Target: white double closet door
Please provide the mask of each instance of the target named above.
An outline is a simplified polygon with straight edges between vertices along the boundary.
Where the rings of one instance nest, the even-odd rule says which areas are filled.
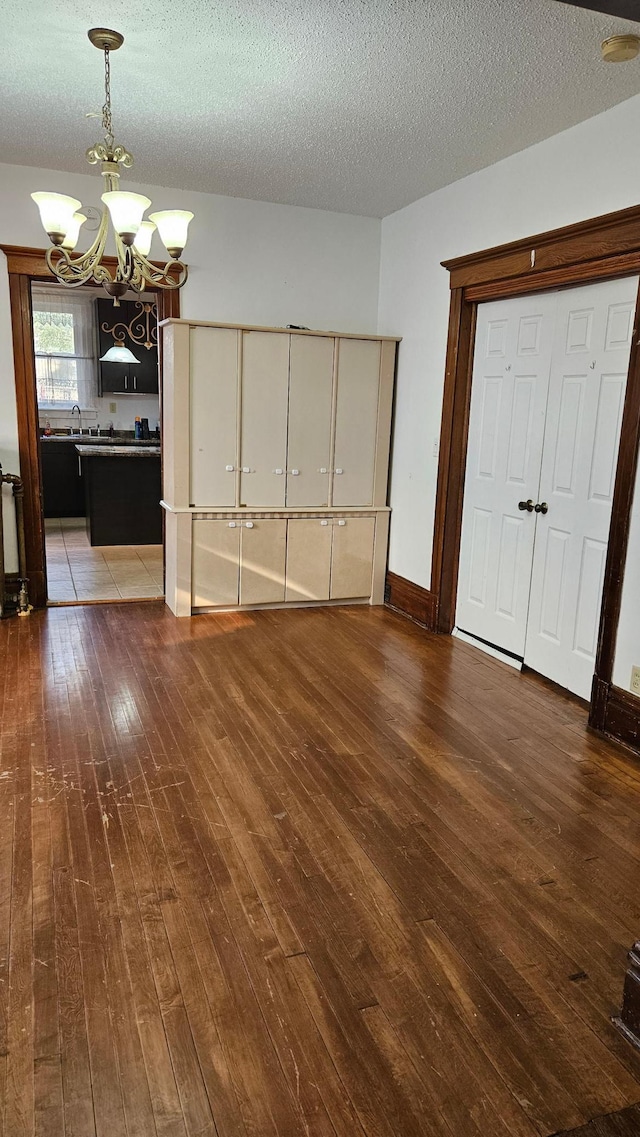
[[[456,625],[459,630],[522,661],[583,698],[590,697],[598,635],[603,581],[624,397],[633,332],[638,276],[557,292],[483,304],[478,309],[463,512]]]

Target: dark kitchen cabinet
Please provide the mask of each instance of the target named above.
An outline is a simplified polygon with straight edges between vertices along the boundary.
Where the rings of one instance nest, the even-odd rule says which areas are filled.
[[[131,338],[131,330],[138,339],[142,333],[147,342],[152,342],[151,332],[152,327],[157,337],[157,313],[155,305],[151,300],[136,302],[122,300],[117,309],[111,300],[97,299],[96,303],[99,343],[99,356],[104,355],[108,349],[118,343],[130,349],[140,362],[136,364],[99,363],[101,393],[138,394],[158,394],[158,361],[157,340],[153,340],[153,346],[149,348]],[[145,304],[153,306],[150,312],[145,311]]]
[[[43,441],[41,445],[41,461],[44,518],[77,517],[85,515],[84,489],[80,473],[78,455],[74,442],[67,443],[58,441],[52,442]]]

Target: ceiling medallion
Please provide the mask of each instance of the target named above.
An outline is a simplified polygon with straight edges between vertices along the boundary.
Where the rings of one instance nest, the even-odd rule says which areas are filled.
[[[73,256],[82,226],[87,219],[79,200],[59,193],[39,192],[30,195],[39,207],[42,224],[52,243],[46,254],[48,267],[60,283],[72,288],[91,282],[101,284],[117,305],[127,291],[143,292],[147,284],[157,288],[180,288],[185,282],[189,271],[180,258],[186,243],[188,226],[194,214],[185,210],[166,210],[150,214],[148,221],[142,218],[151,201],[143,195],[119,190],[120,168],[131,169],[134,157],[121,145],[115,143],[112,125],[110,80],[110,53],[118,49],[124,40],[120,33],[108,29],[96,28],[87,32],[91,43],[104,52],[105,80],[105,101],[102,111],[104,138],[86,151],[87,161],[93,165],[100,163],[105,191],[101,198],[104,205],[96,238],[86,252]],[[170,258],[162,269],[147,260],[156,227]],[[102,263],[109,230],[109,218],[113,226],[117,258],[115,275]]]

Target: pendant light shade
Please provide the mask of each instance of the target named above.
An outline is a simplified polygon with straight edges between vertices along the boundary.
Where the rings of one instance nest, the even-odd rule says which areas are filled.
[[[101,194],[101,200],[107,205],[114,228],[125,245],[132,245],[140,228],[144,212],[152,204],[149,198],[139,194],[116,190]]]
[[[107,350],[107,352],[100,358],[100,362],[110,362],[128,364],[139,364],[140,362],[126,346],[117,344]]]
[[[148,256],[151,246],[153,234],[156,229],[156,225],[151,221],[143,221],[140,226],[136,235],[133,246],[134,250],[143,256]]]
[[[38,206],[42,223],[44,228],[54,245],[60,246],[74,225],[73,217],[75,212],[81,208],[81,201],[66,195],[50,192],[42,191],[30,194]]]
[[[193,219],[194,213],[184,210],[164,210],[150,215],[150,220],[155,223],[166,250],[173,259],[178,259],[186,244],[189,222]]]
[[[72,252],[75,248],[79,237],[79,232],[82,225],[88,218],[81,213],[74,213],[72,217],[72,223],[62,243],[62,248]]]

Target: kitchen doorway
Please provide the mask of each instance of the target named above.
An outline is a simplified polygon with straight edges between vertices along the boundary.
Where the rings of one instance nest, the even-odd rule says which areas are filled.
[[[71,292],[62,285],[31,283],[33,339],[38,407],[48,604],[132,599],[160,599],[164,595],[162,542],[160,428],[157,309],[154,294],[141,299],[135,293],[125,294],[117,308],[101,289],[88,287]],[[110,362],[109,354],[123,357]]]
[[[46,543],[49,536],[49,567],[61,569],[51,577],[70,579],[75,595],[56,603],[91,602],[99,597],[86,595],[97,590],[83,586],[103,583],[108,592],[105,601],[141,599],[142,592],[161,595],[162,530],[152,542],[147,533],[137,541],[135,532],[126,538],[128,543],[121,554],[113,552],[121,544],[106,532],[93,543],[76,521],[54,515],[45,518],[40,420],[33,334],[32,283],[53,284],[42,250],[2,246],[8,262],[16,384],[20,464],[24,487],[25,541],[30,600],[36,608],[47,604],[48,591]],[[100,416],[84,417],[81,427],[73,425],[74,432],[82,428],[82,443],[95,448],[116,445],[118,417],[114,423],[114,437],[109,436],[109,406]],[[158,322],[181,313],[178,290],[149,291],[148,298],[156,301]],[[120,513],[131,500],[125,476],[115,471],[124,469],[121,458],[115,458],[110,480]],[[80,589],[73,582],[72,563],[82,559],[82,553],[86,562]],[[105,392],[105,398],[119,407],[127,392]],[[160,412],[157,421],[162,422],[162,363],[160,357],[158,395]],[[49,420],[51,431],[72,429],[55,416]],[[142,520],[139,509],[131,522],[140,526]],[[106,460],[106,453],[101,451],[96,457],[98,465]],[[86,599],[80,600],[78,592],[84,592]],[[148,439],[148,443],[157,445],[158,440]],[[124,597],[125,590],[135,594]],[[124,438],[125,444],[135,440]],[[96,435],[99,422],[101,434]]]

